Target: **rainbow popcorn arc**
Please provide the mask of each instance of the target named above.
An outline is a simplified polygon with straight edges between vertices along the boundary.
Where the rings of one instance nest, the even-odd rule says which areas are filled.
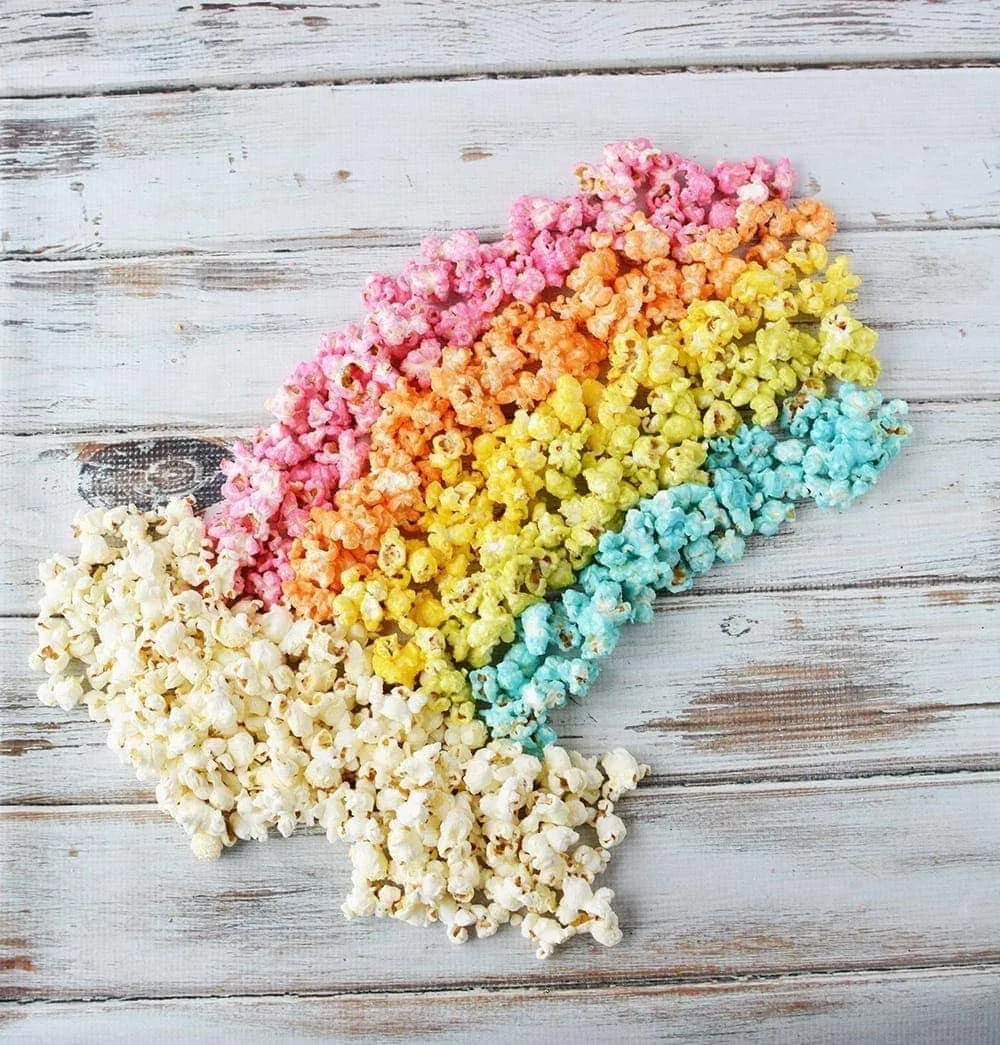
[[[825,246],[837,228],[832,212],[816,199],[793,200],[789,162],[722,162],[711,170],[638,139],[606,147],[601,163],[578,168],[579,191],[561,200],[521,197],[511,208],[508,232],[492,244],[467,231],[426,241],[398,275],[373,275],[364,288],[362,319],[326,337],[314,359],[300,364],[267,406],[275,420],[226,460],[222,501],[202,520],[185,500],[144,511],[129,507],[94,510],[76,522],[78,552],[44,562],[35,668],[46,672],[39,699],[108,723],[108,744],[156,789],[157,802],[185,829],[199,858],[215,858],[235,842],[315,824],[348,843],[352,870],[344,914],[392,917],[418,926],[440,922],[457,943],[514,924],[543,957],[578,933],[610,946],[622,938],[611,890],[596,883],[626,831],[614,805],[650,771],[622,748],[593,757],[559,747],[550,713],[587,693],[627,623],[651,621],[655,598],[687,590],[708,568],[741,559],[751,535],[772,536],[803,504],[842,509],[867,492],[907,439],[906,405],[877,391],[876,334],[851,313],[860,279]]]

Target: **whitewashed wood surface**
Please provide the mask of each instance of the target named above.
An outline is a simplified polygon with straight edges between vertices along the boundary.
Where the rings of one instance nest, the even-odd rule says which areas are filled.
[[[1000,218],[1000,8],[994,3],[582,0],[180,3],[96,0],[63,9],[47,0],[12,0],[0,12],[0,351],[0,1039],[15,1041],[568,1041],[994,1043],[1000,1041]],[[610,869],[626,938],[612,951],[579,939],[542,964],[512,931],[457,949],[436,932],[340,918],[347,855],[315,834],[241,847],[211,867],[196,865],[183,839],[86,720],[36,705],[28,667],[36,560],[69,545],[82,468],[111,443],[171,438],[230,439],[263,421],[262,401],[323,331],[355,316],[365,274],[398,268],[424,233],[468,226],[494,236],[515,194],[571,192],[570,171],[607,141],[638,133],[707,161],[754,151],[791,156],[804,191],[833,205],[844,229],[835,241],[866,279],[858,312],[880,330],[885,389],[912,401],[914,440],[868,500],[843,516],[805,510],[780,538],[758,544],[740,565],[712,572],[694,593],[660,600],[654,624],[632,630],[590,698],[561,714],[561,736],[588,752],[623,743],[653,765],[652,779],[622,806],[631,831]]]
[[[435,3],[424,0],[313,0],[309,2],[187,3],[177,6],[98,0],[60,10],[45,0],[20,0],[8,8],[2,25],[5,62],[3,73],[10,94],[37,96],[174,88],[458,76],[547,74],[579,70],[680,69],[710,66],[975,61],[989,54],[988,36],[996,30],[996,12],[977,0],[899,4],[893,0],[867,0],[862,4],[776,0],[765,5],[737,1],[659,0],[498,0],[490,4],[468,0]]]

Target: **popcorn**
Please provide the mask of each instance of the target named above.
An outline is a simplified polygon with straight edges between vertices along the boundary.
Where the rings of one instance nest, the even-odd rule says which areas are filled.
[[[505,740],[488,743],[483,723],[401,687],[388,688],[371,671],[363,630],[296,620],[283,607],[263,608],[213,583],[226,552],[213,559],[202,525],[186,502],[175,502],[160,511],[94,511],[78,520],[79,540],[92,562],[53,558],[39,569],[46,587],[33,666],[49,674],[39,693],[43,702],[68,709],[83,702],[96,720],[109,722],[108,745],[134,766],[140,779],[156,783],[157,802],[185,829],[198,859],[213,860],[239,839],[264,839],[272,828],[287,837],[299,824],[314,825],[349,842],[353,885],[343,907],[345,915],[388,916],[421,926],[441,921],[457,943],[516,920],[542,957],[567,938],[585,932],[607,945],[620,939],[609,890],[580,890],[600,873],[625,830],[607,796],[617,777],[597,769],[597,762],[554,748],[543,762]],[[200,588],[191,587],[178,567],[181,557],[196,554]],[[649,769],[631,762],[633,788]]]
[[[786,159],[773,166],[762,160],[720,164],[711,172],[677,155],[656,151],[645,138],[606,147],[601,165],[579,168],[581,192],[560,201],[524,196],[511,206],[508,232],[496,243],[480,244],[474,232],[457,232],[444,241],[430,236],[399,276],[372,275],[363,291],[364,319],[324,338],[314,360],[300,364],[268,406],[276,420],[249,443],[236,443],[233,461],[222,465],[227,477],[221,505],[208,529],[220,549],[235,553],[231,568],[237,589],[260,597],[267,606],[279,600],[283,583],[292,577],[287,557],[293,540],[302,533],[312,508],[330,509],[336,489],[354,482],[365,469],[369,435],[381,409],[380,399],[402,379],[424,389],[446,351],[464,352],[507,304],[533,306],[548,288],[559,288],[590,247],[596,232],[611,246],[647,255],[654,244],[671,241],[682,245],[735,222],[741,199],[781,201],[788,195],[792,175]],[[464,396],[478,415],[482,408],[461,382],[450,383],[447,359],[440,376],[459,403]],[[634,230],[631,223],[643,200],[651,212]],[[590,295],[585,300],[609,316],[609,303]],[[700,286],[694,275],[684,285]]]
[[[297,576],[285,586],[292,605],[318,618],[357,622],[379,639],[373,654],[373,668],[383,679],[461,701],[469,698],[468,685],[456,668],[485,666],[497,646],[514,640],[514,620],[550,592],[566,587],[595,554],[600,533],[620,527],[626,512],[642,498],[679,483],[702,480],[706,442],[742,424],[741,406],[758,425],[776,419],[781,398],[802,386],[822,388],[827,378],[852,374],[875,380],[874,333],[851,318],[846,306],[858,282],[840,258],[831,263],[821,243],[796,240],[765,265],[740,259],[725,300],[694,300],[678,318],[646,337],[631,325],[613,336],[601,380],[562,373],[543,402],[471,441],[446,419],[448,407],[435,393],[402,402],[388,395],[379,423],[408,449],[387,457],[373,449],[370,475],[337,495],[338,511],[317,512],[290,555]],[[790,210],[778,202],[749,227],[768,221],[782,233],[815,223],[819,205]],[[396,475],[405,494],[390,503],[372,497],[372,487],[386,488],[386,475]],[[645,294],[627,321],[648,328]],[[429,645],[417,638],[426,628],[437,629],[442,641]],[[440,469],[429,449],[452,446]],[[820,318],[815,336],[801,325]]]
[[[498,663],[471,672],[471,685],[492,734],[514,738],[530,749],[542,749],[556,738],[547,721],[549,711],[586,692],[598,676],[599,662],[611,654],[626,622],[652,620],[652,603],[657,593],[685,591],[716,562],[734,562],[743,555],[746,537],[756,533],[769,537],[792,515],[795,501],[809,498],[819,506],[843,508],[868,491],[908,436],[905,404],[897,400],[884,403],[880,393],[845,383],[834,398],[822,399],[804,393],[785,401],[780,424],[791,437],[780,442],[764,428],[742,426],[731,439],[713,439],[706,465],[709,484],[682,484],[643,501],[628,513],[621,531],[602,534],[595,560],[582,571],[575,586],[564,591],[555,601],[531,606],[518,621],[516,639]],[[610,800],[631,786],[636,772],[630,755],[614,751],[602,760]],[[610,838],[615,826],[609,823],[605,836]]]
[[[651,620],[658,593],[685,590],[712,565],[739,560],[749,535],[774,535],[800,499],[842,508],[869,489],[908,435],[904,406],[877,393],[876,335],[849,311],[859,280],[824,245],[836,228],[832,213],[816,200],[787,203],[792,177],[787,161],[724,163],[711,170],[638,139],[606,147],[601,164],[579,168],[580,192],[559,202],[524,196],[512,206],[507,235],[482,245],[472,232],[426,241],[398,276],[374,275],[364,289],[364,320],[329,336],[268,404],[276,420],[227,462],[223,504],[205,523],[181,500],[149,513],[123,508],[91,512],[77,521],[78,555],[44,562],[35,667],[46,671],[39,700],[68,709],[81,704],[108,727],[108,745],[156,789],[157,802],[184,827],[197,858],[214,859],[237,841],[317,825],[348,844],[353,872],[343,914],[391,917],[415,926],[441,922],[455,943],[516,924],[541,957],[580,932],[608,946],[622,939],[611,890],[594,885],[627,830],[614,805],[649,772],[622,748],[595,758],[557,747],[548,712],[589,689],[627,622]]]

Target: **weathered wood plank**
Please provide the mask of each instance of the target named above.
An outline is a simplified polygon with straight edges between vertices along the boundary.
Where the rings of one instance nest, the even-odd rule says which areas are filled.
[[[622,805],[631,834],[606,877],[615,889],[626,940],[614,950],[576,939],[550,963],[539,963],[527,946],[509,933],[457,949],[442,932],[418,931],[373,920],[342,923],[336,905],[349,876],[344,848],[316,835],[241,847],[211,866],[197,866],[180,831],[149,807],[19,808],[0,813],[0,860],[5,886],[0,908],[8,929],[0,975],[0,997],[61,999],[303,993],[404,989],[431,983],[451,987],[572,985],[609,986],[625,980],[879,969],[1000,962],[1000,906],[995,903],[1000,873],[1000,774],[980,773],[797,785],[646,788]]]
[[[299,360],[312,356],[321,334],[360,316],[360,288],[370,271],[398,271],[413,248],[378,246],[294,253],[187,257],[171,256],[123,261],[0,263],[2,306],[9,328],[4,362],[6,397],[17,406],[0,423],[15,433],[94,430],[114,419],[116,426],[252,426],[267,418],[262,406]],[[856,312],[881,332],[880,354],[889,382],[910,398],[926,400],[1000,396],[1000,371],[995,364],[1000,330],[1000,301],[991,290],[1000,283],[1000,239],[987,230],[845,233],[835,238],[834,247],[849,254],[864,283]]]
[[[511,200],[524,191],[559,195],[570,190],[573,165],[597,157],[602,143],[642,131],[662,144],[713,163],[718,155],[788,154],[808,185],[835,207],[844,228],[982,226],[1000,221],[1000,159],[990,118],[999,74],[990,68],[934,70],[810,70],[785,72],[490,80],[9,101],[0,139],[0,170],[6,179],[2,247],[11,254],[43,258],[185,250],[300,248],[337,242],[411,242],[428,231],[470,227],[496,232]],[[872,134],[874,110],[892,115]],[[637,103],[645,115],[637,125]]]
[[[770,590],[872,582],[895,583],[944,578],[971,579],[996,577],[1000,546],[996,493],[1000,467],[1000,445],[995,438],[1000,418],[1000,401],[918,404],[912,412],[914,438],[864,501],[845,514],[806,509],[777,538],[759,541],[741,564],[712,571],[699,584],[703,591]],[[0,522],[0,615],[31,613],[36,597],[36,562],[57,551],[72,551],[70,519],[86,506],[78,490],[78,453],[117,440],[113,435],[95,433],[75,442],[65,436],[0,437],[0,502],[9,506]],[[892,381],[886,381],[886,392],[896,391]]]
[[[833,1],[780,0],[769,5],[765,18],[740,0],[727,0],[707,6],[692,0],[611,4],[580,0],[552,5],[541,0],[513,0],[485,5],[465,0],[437,6],[406,0],[347,4],[334,0],[314,0],[307,4],[259,3],[241,4],[193,3],[180,6],[96,0],[59,13],[43,0],[19,0],[0,24],[0,43],[6,56],[2,90],[9,95],[70,94],[197,85],[226,86],[297,81],[509,73],[541,73],[580,69],[678,68],[730,64],[817,64],[994,58],[1000,23],[993,5],[964,0],[946,5],[878,0],[856,7]]]
[[[245,1042],[247,1026],[252,1026],[254,1042],[354,1041],[464,1043],[480,1036],[494,1042],[546,1045],[554,1040],[668,1042],[690,1045],[725,1042],[741,1045],[800,1045],[804,1042],[872,1041],[884,1045],[913,1045],[915,1041],[981,1045],[1000,1036],[1000,967],[990,967],[786,977],[762,980],[547,990],[512,989],[326,996],[150,1000],[94,1003],[64,1002],[0,1006],[0,1022],[24,1044],[72,1040],[116,1042]]]
[[[652,766],[654,779],[671,782],[785,779],[987,767],[1000,770],[1000,585],[989,583],[873,590],[853,589],[806,593],[695,594],[661,599],[657,622],[632,629],[591,694],[554,717],[563,742],[590,753],[624,745]],[[106,727],[88,721],[85,714],[42,707],[34,698],[38,678],[26,667],[34,631],[28,619],[0,620],[0,716],[4,723],[0,760],[0,804],[136,803],[152,801],[152,786],[141,784],[105,747]]]

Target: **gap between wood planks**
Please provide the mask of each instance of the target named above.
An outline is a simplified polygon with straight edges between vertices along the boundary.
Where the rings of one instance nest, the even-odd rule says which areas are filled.
[[[1000,752],[994,759],[985,757],[923,762],[912,760],[867,767],[787,768],[739,770],[712,773],[694,772],[680,776],[656,773],[655,768],[642,782],[638,791],[623,795],[619,801],[626,811],[634,803],[679,792],[710,792],[730,789],[786,792],[790,795],[818,790],[837,790],[839,785],[884,783],[887,788],[903,786],[908,781],[919,787],[926,778],[948,778],[946,782],[958,784],[992,774],[997,777],[995,783],[1000,784]],[[39,819],[50,813],[84,817],[105,815],[109,813],[146,813],[159,807],[154,797],[146,801],[75,802],[71,801],[0,802],[0,820]],[[320,836],[324,834],[321,828],[299,826],[294,834]],[[560,734],[560,742],[573,738]]]
[[[75,425],[65,428],[5,430],[0,423],[0,436],[16,439],[29,439],[45,437],[62,437],[73,443],[78,437],[99,436],[129,436],[134,441],[174,436],[208,437],[222,440],[228,445],[237,440],[247,440],[253,437],[255,429],[251,428],[233,433],[221,432],[218,425],[197,425],[181,422],[169,423],[158,425],[141,424],[116,426],[105,424]],[[907,404],[912,407],[934,407],[969,406],[1000,403],[1000,395],[988,395],[951,396],[941,399],[905,396]],[[262,418],[261,426],[266,428],[269,423],[268,418]],[[891,329],[889,325],[880,325],[879,330]],[[19,615],[0,612],[0,617]],[[918,576],[913,582],[921,581]],[[956,575],[957,580],[964,579]]]
[[[802,70],[850,71],[855,70],[923,70],[985,68],[1000,68],[1000,57],[985,56],[961,59],[865,60],[832,62],[804,60],[796,62],[662,65],[583,67],[553,70],[529,69],[498,72],[431,73],[415,75],[302,79],[281,79],[213,84],[161,85],[112,88],[87,91],[20,94],[0,94],[0,101],[22,100],[36,101],[82,98],[248,91],[284,88],[402,85],[408,84],[572,78],[573,77],[652,76],[742,73],[791,73]]]
[[[714,598],[720,595],[773,594],[806,594],[814,592],[891,590],[915,588],[945,588],[955,585],[986,586],[1000,583],[1000,575],[969,576],[956,574],[945,576],[923,576],[889,577],[840,582],[835,581],[805,584],[794,584],[780,587],[763,584],[748,584],[729,586],[721,590],[700,588],[696,586],[683,593],[686,598],[699,597]],[[0,620],[35,620],[35,614],[21,611],[7,612],[0,611]],[[653,604],[654,612],[662,612],[671,602],[672,595],[664,594],[657,597]]]
[[[43,245],[27,250],[0,251],[0,266],[23,263],[88,265],[119,262],[140,263],[189,258],[198,261],[236,261],[245,256],[310,254],[337,251],[367,250],[374,244],[382,247],[418,250],[422,239],[414,237],[411,229],[382,229],[356,228],[348,233],[291,243],[288,239],[239,242],[230,250],[188,248],[183,247],[149,251],[97,251],[81,255],[57,256],[46,253],[52,246]],[[850,222],[839,222],[837,231],[855,236],[926,233],[953,234],[1000,229],[1000,220],[963,221],[960,227],[940,223],[943,219],[930,219],[924,223],[880,225],[878,213],[872,213],[876,225],[857,225]],[[478,227],[474,230],[482,244],[495,243],[505,234],[504,227]],[[449,230],[429,230],[427,234],[448,234]]]
[[[498,981],[486,987],[480,980],[449,983],[427,983],[382,987],[372,990],[361,987],[330,992],[293,991],[278,994],[252,993],[155,995],[151,994],[88,995],[75,998],[0,997],[0,1025],[2,1021],[2,1009],[95,1004],[131,1004],[137,1002],[179,1003],[190,1002],[327,1000],[437,995],[466,997],[472,992],[487,991],[491,994],[522,995],[528,998],[584,991],[588,993],[636,989],[714,987],[795,984],[806,980],[887,975],[914,976],[969,971],[1000,974],[1000,966],[993,955],[982,957],[972,954],[969,958],[948,963],[932,962],[906,964],[901,962],[870,965],[817,967],[791,971],[739,973],[715,976],[651,973],[627,974],[607,980],[595,987],[594,979],[534,981],[528,986]]]

